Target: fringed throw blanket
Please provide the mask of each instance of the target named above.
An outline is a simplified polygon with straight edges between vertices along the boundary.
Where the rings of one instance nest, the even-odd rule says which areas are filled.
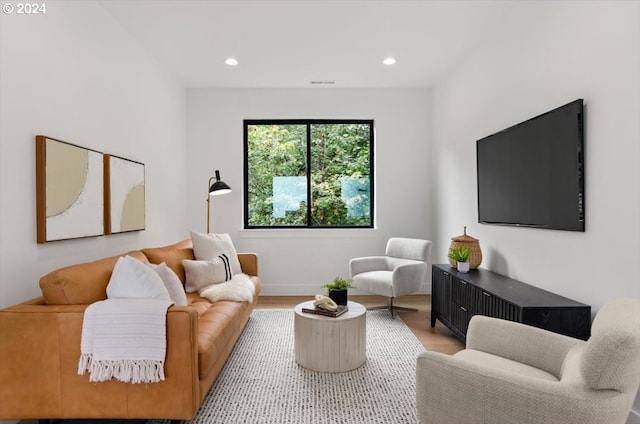
[[[166,353],[166,315],[168,307],[172,304],[171,301],[150,299],[109,299],[91,304],[85,311],[81,341],[81,354],[78,367],[78,374],[83,375],[88,370],[91,382],[102,382],[114,378],[120,381],[130,383],[152,383],[164,380],[164,364]]]

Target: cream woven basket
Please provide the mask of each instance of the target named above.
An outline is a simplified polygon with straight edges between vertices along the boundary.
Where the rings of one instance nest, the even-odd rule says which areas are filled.
[[[464,230],[464,234],[459,236],[453,237],[449,250],[449,254],[453,248],[460,247],[465,247],[470,249],[471,253],[469,257],[470,269],[477,269],[482,261],[482,254],[478,239],[472,237],[466,234],[466,227],[465,225]],[[457,262],[449,257],[449,262],[452,268],[457,268]]]

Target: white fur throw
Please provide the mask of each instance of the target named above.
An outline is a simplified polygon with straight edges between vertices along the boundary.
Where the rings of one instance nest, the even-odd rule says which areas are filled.
[[[113,378],[128,383],[152,383],[165,380],[164,365],[166,353],[166,312],[172,302],[167,300],[147,299],[108,299],[91,304],[85,311],[81,339],[81,354],[78,366],[78,374],[83,375],[87,370],[90,374],[89,381],[94,382],[108,381]]]
[[[221,300],[238,301],[243,301],[252,302],[255,291],[255,286],[247,274],[240,274],[234,275],[232,279],[226,282],[216,284],[212,284],[204,287],[199,290],[200,296],[206,298],[212,302],[216,302]]]

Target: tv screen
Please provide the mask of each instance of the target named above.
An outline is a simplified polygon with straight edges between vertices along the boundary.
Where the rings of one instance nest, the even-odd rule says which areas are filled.
[[[583,100],[579,99],[570,103],[484,138],[477,140],[477,165],[478,219],[480,223],[532,227],[561,230],[584,231],[584,223]]]

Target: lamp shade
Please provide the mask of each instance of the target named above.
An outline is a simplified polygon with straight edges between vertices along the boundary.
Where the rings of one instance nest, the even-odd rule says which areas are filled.
[[[220,180],[220,175],[219,170],[215,170],[215,177],[216,181],[210,186],[209,191],[209,195],[220,195],[230,193],[232,190],[226,183]]]

